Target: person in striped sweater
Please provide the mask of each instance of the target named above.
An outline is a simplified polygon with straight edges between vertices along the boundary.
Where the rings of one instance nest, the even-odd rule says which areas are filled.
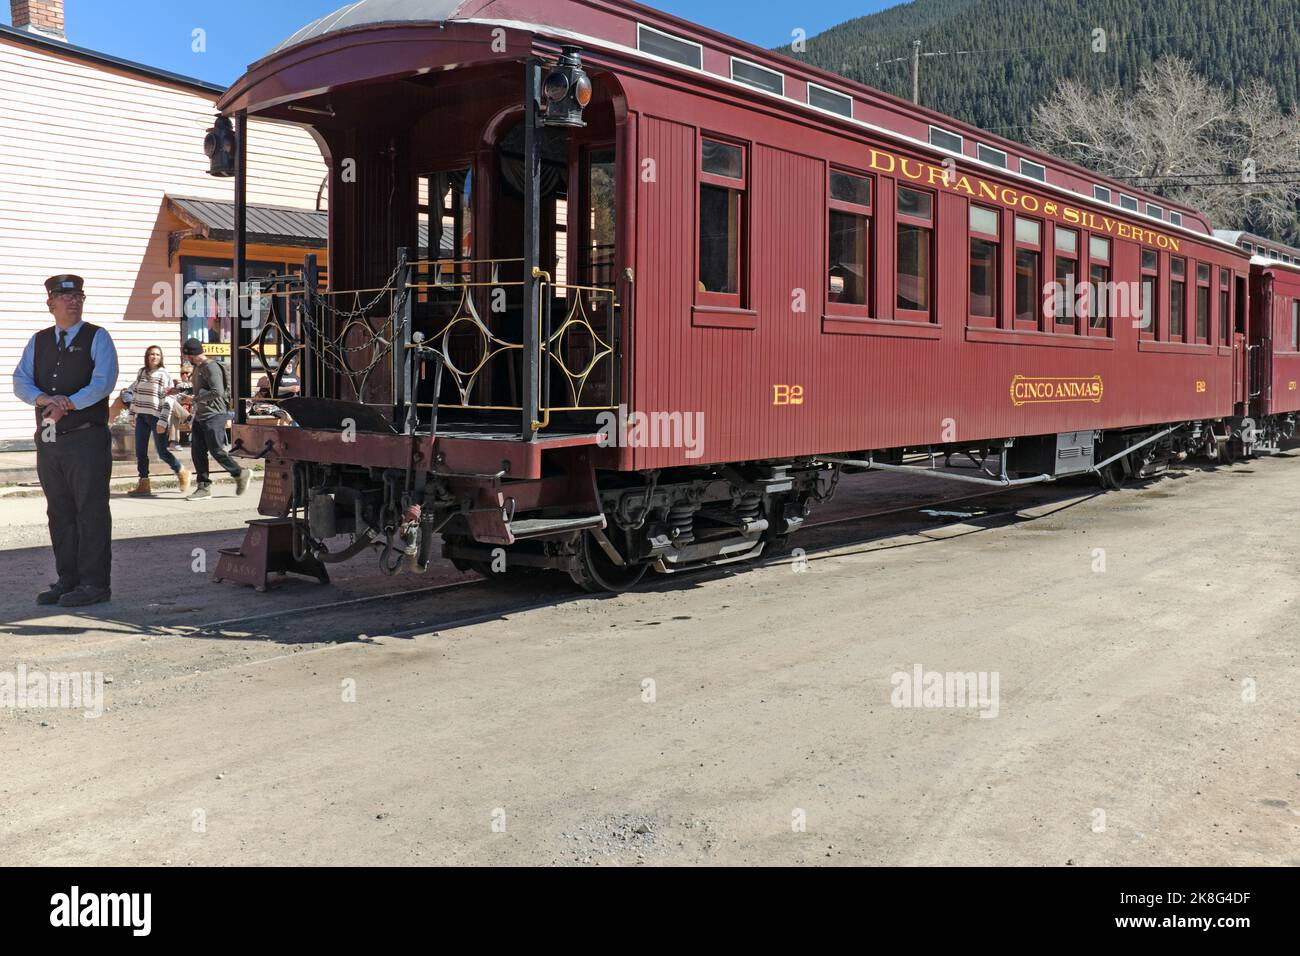
[[[145,365],[139,371],[131,389],[130,409],[135,418],[135,445],[139,482],[130,495],[139,497],[151,495],[148,448],[151,436],[159,457],[177,476],[181,493],[189,491],[190,475],[168,448],[168,427],[172,410],[172,400],[167,394],[174,384],[172,377],[164,365],[162,349],[158,346],[151,346],[145,353]]]

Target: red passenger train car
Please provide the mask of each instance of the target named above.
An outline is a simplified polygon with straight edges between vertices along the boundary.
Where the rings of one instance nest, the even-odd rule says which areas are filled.
[[[304,395],[281,403],[285,424],[253,420],[238,402],[237,450],[268,462],[261,511],[241,552],[225,556],[217,576],[264,584],[267,569],[323,574],[325,565],[376,548],[388,568],[428,565],[436,534],[453,562],[483,571],[559,568],[590,589],[629,588],[644,574],[753,558],[794,531],[845,469],[899,468],[909,450],[937,452],[972,464],[958,479],[1001,486],[1093,472],[1110,486],[1192,452],[1222,459],[1268,446],[1294,425],[1296,343],[1286,338],[1284,301],[1296,302],[1295,269],[1252,268],[1246,252],[1216,236],[1201,215],[943,116],[637,4],[596,0],[363,0],[305,27],[251,69],[223,98],[208,148],[214,175],[233,175],[242,210],[248,115],[304,125],[315,134],[331,167],[329,289],[320,290],[315,264],[269,284],[231,359],[241,399],[248,395],[248,365],[299,359]]]

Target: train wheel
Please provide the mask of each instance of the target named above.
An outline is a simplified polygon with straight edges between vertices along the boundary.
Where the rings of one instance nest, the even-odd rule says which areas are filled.
[[[1099,471],[1099,477],[1101,485],[1105,490],[1118,490],[1123,486],[1125,479],[1122,459],[1108,465]]]
[[[583,532],[577,544],[577,568],[569,573],[573,581],[585,590],[592,593],[621,593],[632,589],[640,582],[649,567],[643,563],[622,566],[616,565],[609,557],[590,532]]]

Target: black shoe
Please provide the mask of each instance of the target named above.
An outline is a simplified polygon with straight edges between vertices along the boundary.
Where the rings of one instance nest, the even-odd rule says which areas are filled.
[[[53,605],[57,604],[63,595],[71,592],[74,588],[67,587],[58,583],[50,585],[48,589],[38,594],[35,601],[39,605]]]
[[[242,495],[246,492],[252,477],[252,468],[243,468],[236,477],[236,495]]]
[[[61,596],[58,600],[59,607],[79,607],[92,605],[109,601],[111,597],[111,590],[107,588],[99,588],[82,586]]]

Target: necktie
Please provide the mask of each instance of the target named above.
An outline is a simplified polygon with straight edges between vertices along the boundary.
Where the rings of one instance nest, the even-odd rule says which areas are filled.
[[[67,334],[66,330],[59,330],[59,338],[58,347],[60,352],[65,352],[67,347],[66,338]]]

